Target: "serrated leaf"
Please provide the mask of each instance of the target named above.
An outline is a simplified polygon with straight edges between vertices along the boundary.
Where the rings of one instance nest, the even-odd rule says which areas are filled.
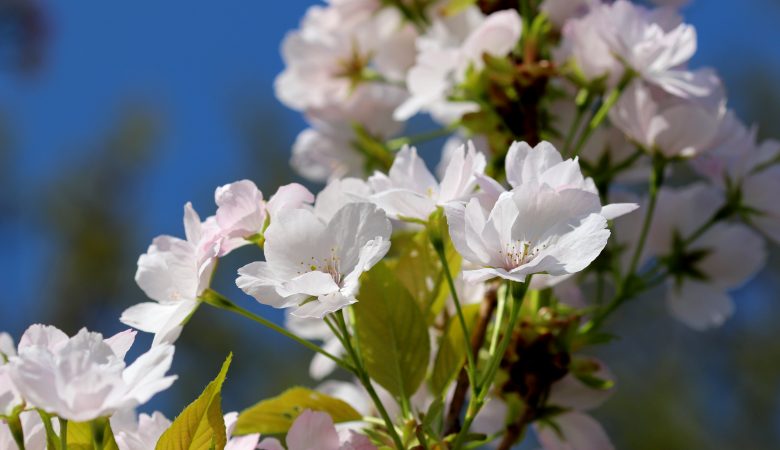
[[[437,396],[444,392],[457,375],[459,370],[465,362],[467,348],[465,344],[462,328],[456,316],[449,320],[445,333],[441,336],[440,341],[439,350],[435,359],[430,381],[432,394]],[[478,315],[480,304],[468,305],[463,307],[463,312],[467,327],[471,330]]]
[[[255,433],[270,434],[278,434],[287,432],[297,417],[306,409],[328,413],[335,423],[360,420],[362,416],[351,406],[343,401],[303,387],[293,387],[276,397],[262,401],[245,410],[239,415],[234,434],[239,435]]]
[[[221,389],[227,374],[232,358],[232,352],[223,364],[219,373],[215,379],[209,383],[200,396],[183,410],[168,429],[163,433],[156,446],[156,450],[223,450],[227,441],[225,427],[221,407]]]
[[[370,377],[396,397],[410,397],[418,389],[426,374],[430,350],[427,324],[424,316],[406,288],[402,285],[394,274],[383,262],[364,275],[358,300],[354,307],[357,341]]]

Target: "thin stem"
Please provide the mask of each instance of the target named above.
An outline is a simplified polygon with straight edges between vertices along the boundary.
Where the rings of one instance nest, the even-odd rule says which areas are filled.
[[[465,343],[468,373],[473,393],[476,382],[476,364],[474,355],[469,350],[471,347],[471,341],[469,332],[462,309],[452,275],[450,271],[446,255],[443,246],[433,243],[442,265],[456,309],[458,320],[462,329]]]
[[[590,108],[592,102],[590,93],[586,93],[586,99],[579,104],[577,108],[575,117],[567,133],[564,143],[562,152],[565,156],[568,154],[573,140],[579,130],[585,116],[585,112]],[[586,92],[584,90],[580,92]]]
[[[489,354],[494,355],[497,347],[500,334],[501,325],[503,321],[503,317],[505,312],[507,303],[510,295],[509,289],[505,287],[504,294],[505,295],[501,296],[498,304],[498,310],[496,316],[495,324],[491,338],[489,349]]]
[[[13,414],[6,418],[8,426],[11,432],[13,438],[19,450],[25,450],[24,431],[20,419],[19,414]]]
[[[93,444],[94,450],[104,450],[104,445],[105,435],[106,419],[96,419],[90,422],[90,426],[92,431]]]
[[[311,350],[321,354],[335,362],[344,369],[354,372],[352,366],[342,359],[330,353],[317,345],[302,338],[270,321],[247,310],[237,305],[221,294],[211,289],[207,289],[201,297],[202,302],[217,308],[236,313],[267,327],[280,334],[295,341]]]
[[[46,433],[47,449],[50,450],[57,450],[57,436],[53,428],[51,418],[49,414],[42,410],[38,408],[38,412],[44,427]]]
[[[638,242],[631,259],[628,270],[622,278],[614,297],[606,307],[587,325],[586,330],[590,330],[598,328],[608,316],[618,308],[622,303],[635,294],[631,289],[649,232],[657,202],[658,192],[663,182],[663,176],[667,161],[664,157],[656,155],[653,161],[653,169],[650,177],[648,206],[646,210]]]
[[[625,89],[633,78],[635,74],[629,70],[623,77],[618,85],[611,91],[598,110],[594,114],[585,129],[581,134],[574,149],[572,157],[577,156],[582,150],[594,131],[602,124],[612,107],[617,103]]]
[[[458,127],[458,122],[440,129],[408,136],[405,136],[389,140],[386,143],[387,148],[394,151],[400,149],[404,146],[425,142],[441,137],[449,135]]]
[[[368,393],[381,416],[398,450],[404,450],[403,442],[398,434],[392,421],[387,411],[373,386],[365,368],[360,354],[351,343],[350,334],[343,316],[339,310],[339,314],[334,314],[338,326],[344,339],[345,349],[354,364],[354,370],[352,371],[358,378],[361,383]]]
[[[60,444],[62,450],[66,450],[67,448],[68,420],[61,418],[59,418],[60,430]]]
[[[516,292],[511,292],[513,282],[507,281],[506,289],[510,290],[511,300],[509,303],[510,313],[510,317],[508,321],[499,345],[498,351],[490,356],[489,364],[483,378],[480,382],[476,394],[470,400],[463,427],[453,441],[453,449],[456,450],[460,448],[473,422],[484,404],[485,399],[494,380],[501,362],[508,348],[511,341],[513,331],[517,324],[520,314],[521,307],[526,293],[528,289],[529,277],[526,277],[525,281],[521,284]]]

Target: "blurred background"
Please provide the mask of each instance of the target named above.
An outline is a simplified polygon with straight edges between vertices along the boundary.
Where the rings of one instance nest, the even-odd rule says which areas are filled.
[[[17,338],[32,322],[52,323],[73,334],[82,326],[108,334],[124,329],[117,319],[123,309],[146,298],[133,280],[137,258],[157,234],[184,235],[181,222],[184,202],[192,201],[203,217],[214,213],[213,188],[241,178],[251,178],[268,195],[280,184],[296,180],[287,163],[293,138],[305,125],[300,115],[286,109],[273,96],[272,81],[283,65],[277,49],[286,31],[293,29],[314,0],[200,2],[136,0],[132,2],[0,0],[0,328]],[[613,327],[622,340],[598,352],[619,378],[619,392],[595,414],[606,426],[618,449],[687,449],[780,448],[780,278],[780,256],[775,248],[765,271],[737,292],[737,313],[723,328],[703,333],[692,332],[668,317],[660,297],[649,297],[629,304]],[[173,372],[181,377],[173,388],[155,397],[145,410],[159,409],[171,418],[198,394],[230,350],[236,354],[225,391],[225,410],[238,410],[293,385],[315,386],[307,374],[310,353],[241,318],[202,308],[179,340]],[[725,79],[733,106],[747,122],[760,122],[762,137],[780,137],[780,3],[776,0],[698,0],[684,10],[688,21],[697,27],[700,47],[694,65],[714,65]],[[258,306],[234,287],[235,269],[259,256],[252,247],[244,248],[220,264],[214,288],[279,322],[281,312]],[[150,344],[150,336],[140,334],[131,358]]]

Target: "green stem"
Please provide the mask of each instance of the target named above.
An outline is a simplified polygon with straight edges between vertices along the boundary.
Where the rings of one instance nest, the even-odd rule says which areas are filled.
[[[67,448],[68,420],[61,418],[59,418],[60,430],[60,444],[62,450],[66,450]]]
[[[221,294],[211,289],[207,289],[200,298],[202,302],[217,308],[236,313],[267,327],[280,334],[295,341],[313,351],[319,353],[335,362],[343,368],[354,373],[354,368],[344,360],[332,354],[320,347],[298,336],[268,320],[249,311],[235,304],[231,301]]]
[[[578,156],[593,133],[604,121],[612,107],[617,103],[625,89],[634,77],[634,73],[628,70],[619,83],[609,94],[600,107],[594,114],[585,129],[581,134],[574,149],[572,156]]]
[[[457,122],[446,127],[440,129],[413,135],[400,137],[392,139],[386,142],[387,148],[393,151],[399,150],[406,145],[410,145],[429,141],[441,137],[449,135],[456,129],[457,129],[459,124]]]
[[[404,450],[403,442],[397,432],[392,420],[372,384],[367,372],[364,367],[360,353],[355,348],[351,342],[349,330],[344,319],[343,315],[340,310],[339,313],[334,315],[338,326],[344,339],[345,348],[354,365],[354,370],[352,370],[368,393],[385,423],[385,425],[398,450]]]
[[[47,449],[50,450],[57,450],[58,446],[57,438],[57,434],[55,433],[52,424],[51,417],[52,416],[39,408],[38,412],[44,427],[46,433]]]
[[[582,92],[588,92],[584,101],[578,103],[575,117],[567,133],[563,147],[562,152],[566,156],[569,152],[573,140],[580,128],[582,121],[585,117],[585,113],[591,105],[592,102],[590,93],[584,89],[578,95],[578,99]]]
[[[489,348],[489,354],[491,355],[495,354],[500,334],[501,325],[503,321],[503,317],[505,313],[506,307],[510,293],[508,288],[506,285],[502,296],[499,297],[498,309],[496,316],[495,325],[492,331],[491,340]]]
[[[476,377],[476,365],[475,358],[471,350],[471,340],[469,331],[465,319],[457,291],[448,263],[444,248],[440,243],[436,242],[432,239],[432,243],[438,255],[442,265],[456,309],[457,317],[463,332],[464,345],[466,349],[467,369],[472,393],[475,393]]]
[[[13,438],[16,443],[19,450],[25,450],[24,431],[20,420],[19,413],[17,412],[6,418],[8,426],[11,432]]]
[[[667,161],[663,156],[655,155],[653,162],[653,169],[650,177],[648,206],[646,210],[638,242],[631,259],[628,270],[622,278],[614,297],[606,307],[586,326],[586,331],[596,329],[601,326],[604,320],[610,315],[625,301],[635,294],[632,285],[635,281],[636,273],[644,248],[647,239],[657,203],[658,192],[663,182],[663,176]]]
[[[488,366],[483,378],[479,383],[476,394],[470,400],[463,426],[453,442],[453,449],[457,450],[461,448],[464,440],[473,422],[484,404],[485,398],[489,392],[496,375],[501,362],[511,342],[512,334],[517,324],[525,295],[528,289],[529,277],[526,277],[525,281],[518,286],[517,292],[512,292],[514,282],[506,281],[506,288],[511,294],[511,300],[509,303],[510,313],[510,317],[508,321],[496,353],[490,355]]]
[[[90,425],[92,432],[93,445],[95,450],[103,450],[104,448],[106,421],[107,419],[98,418],[90,422]]]

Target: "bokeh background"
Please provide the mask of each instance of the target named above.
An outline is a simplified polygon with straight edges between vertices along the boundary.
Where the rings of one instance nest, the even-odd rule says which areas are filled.
[[[182,235],[182,206],[191,200],[204,217],[213,213],[214,187],[242,178],[252,179],[269,195],[279,184],[297,180],[286,164],[295,134],[305,126],[301,117],[274,100],[273,77],[283,69],[278,47],[286,31],[293,29],[314,0],[258,1],[107,1],[0,0],[0,328],[17,338],[32,322],[52,323],[72,334],[83,326],[108,334],[124,329],[117,319],[123,309],[146,298],[133,281],[136,259],[157,234]],[[737,313],[723,328],[703,333],[692,332],[667,317],[661,297],[651,295],[628,305],[612,326],[621,340],[597,352],[619,377],[619,392],[595,414],[604,423],[619,449],[780,449],[780,258],[775,248],[765,271],[737,292]],[[204,308],[198,312],[178,343],[174,371],[180,378],[172,389],[154,398],[144,409],[159,409],[171,418],[200,392],[230,350],[236,353],[225,393],[225,410],[238,410],[294,384],[314,386],[307,374],[309,353],[244,319]],[[694,64],[716,66],[727,84],[732,105],[745,121],[761,123],[761,135],[780,137],[780,8],[779,0],[698,0],[685,9],[687,20],[697,26],[700,48]],[[280,312],[260,307],[233,286],[235,269],[259,256],[253,248],[245,248],[219,265],[215,288],[279,322]],[[139,335],[133,356],[151,343],[150,336]]]

